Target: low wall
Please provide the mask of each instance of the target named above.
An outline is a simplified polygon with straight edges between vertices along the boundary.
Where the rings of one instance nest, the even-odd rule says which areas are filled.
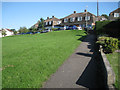
[[[101,55],[103,59],[103,61],[107,71],[107,80],[108,88],[113,88],[114,88],[113,84],[115,83],[115,75],[114,71],[113,71],[111,66],[104,52],[103,51],[102,46],[100,44],[100,49]],[[112,90],[113,90],[114,89],[112,89]]]

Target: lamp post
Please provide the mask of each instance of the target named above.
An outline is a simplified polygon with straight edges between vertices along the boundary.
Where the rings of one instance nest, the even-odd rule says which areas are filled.
[[[86,29],[87,27],[87,18],[88,20],[87,15],[87,7],[89,6],[86,6]]]
[[[88,20],[87,11],[87,7],[89,6],[86,6],[86,30],[88,34],[87,23],[88,25],[87,18]]]

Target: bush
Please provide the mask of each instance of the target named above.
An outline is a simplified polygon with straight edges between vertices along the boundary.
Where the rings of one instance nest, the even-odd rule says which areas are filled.
[[[103,49],[104,52],[107,53],[111,53],[115,51],[117,48],[118,50],[118,39],[117,38],[107,37],[101,36],[103,37],[99,37],[97,43],[101,45],[102,45]]]
[[[120,25],[120,20],[115,20],[117,21],[100,21],[96,22],[96,26],[95,27],[97,35],[102,34],[107,34],[111,37],[116,37],[114,38],[118,37],[116,38],[120,37],[120,29],[119,31]]]
[[[54,31],[58,29],[59,28],[52,28],[52,31]]]

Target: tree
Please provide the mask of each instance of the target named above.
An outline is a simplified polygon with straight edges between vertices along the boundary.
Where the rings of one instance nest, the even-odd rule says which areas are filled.
[[[40,30],[38,29],[42,29],[42,32],[45,28],[44,27],[44,19],[42,18],[40,18],[40,21],[37,29]]]
[[[3,28],[2,30],[2,35],[6,36],[7,35],[5,30]]]
[[[16,30],[14,29],[9,29],[14,32]]]
[[[103,16],[108,19],[109,18],[108,15],[104,14],[100,15]]]
[[[17,33],[16,29],[14,32],[13,30],[15,36]]]
[[[19,33],[27,33],[29,30],[25,27],[20,27],[19,31],[18,29]]]
[[[29,28],[29,31],[35,33],[33,32],[39,31],[35,28],[31,28],[33,27]]]

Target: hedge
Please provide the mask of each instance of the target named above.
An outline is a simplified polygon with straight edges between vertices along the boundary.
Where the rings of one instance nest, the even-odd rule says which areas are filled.
[[[98,35],[101,34],[107,34],[112,37],[115,37],[120,38],[120,20],[116,20],[118,21],[97,21],[96,24],[95,28],[96,32]]]

